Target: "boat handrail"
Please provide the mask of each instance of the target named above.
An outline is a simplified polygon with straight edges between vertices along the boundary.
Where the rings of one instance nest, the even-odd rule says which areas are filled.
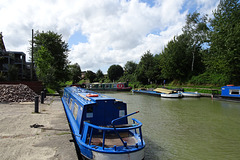
[[[115,125],[114,124],[115,122],[120,120],[124,118],[128,118],[127,117],[137,113],[139,113],[139,111],[135,111],[137,112],[134,112],[130,114],[123,116],[119,118],[117,118],[111,121],[111,125],[113,126],[115,132],[120,139],[124,146],[125,147],[127,147],[127,144],[123,141],[122,137],[121,137],[116,129]]]
[[[123,127],[117,128],[115,129],[118,131],[124,131],[136,129],[142,126],[142,123],[138,120],[134,118],[132,118],[132,119],[134,123],[133,122],[132,127],[127,127],[121,128]],[[85,121],[84,124],[85,127],[86,125],[90,127],[98,130],[107,131],[114,131],[114,128],[105,127],[101,126],[99,126],[89,123]]]
[[[87,135],[89,135],[89,140],[88,145],[92,144],[91,143],[93,133],[93,129],[95,129],[103,133],[103,137],[102,148],[104,151],[105,139],[105,133],[110,131],[114,131],[118,133],[118,131],[124,131],[135,130],[135,134],[137,133],[136,129],[139,129],[139,136],[140,138],[142,146],[144,142],[143,141],[141,128],[142,124],[140,121],[134,118],[132,118],[133,122],[132,127],[118,128],[112,128],[99,126],[86,122],[84,122],[84,130],[83,134],[82,139],[84,143],[87,143]],[[127,143],[123,141],[123,140],[119,135],[118,137],[122,142],[124,147],[127,147]],[[90,130],[90,133],[87,132]]]

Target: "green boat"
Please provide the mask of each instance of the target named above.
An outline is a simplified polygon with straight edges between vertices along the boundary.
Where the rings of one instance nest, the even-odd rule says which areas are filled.
[[[123,82],[120,82],[116,83],[85,83],[80,86],[83,88],[85,88],[91,90],[98,90],[113,91],[129,91],[133,88],[131,87],[129,87],[127,83]]]

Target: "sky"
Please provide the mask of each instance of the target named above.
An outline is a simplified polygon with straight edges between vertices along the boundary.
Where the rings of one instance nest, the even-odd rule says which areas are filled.
[[[7,51],[21,51],[27,54],[27,60],[30,60],[29,53],[32,30],[43,32],[51,31],[62,35],[63,39],[69,46],[68,60],[73,64],[77,62],[80,66],[82,71],[90,70],[94,72],[100,69],[105,74],[111,65],[116,64],[121,65],[123,68],[127,61],[132,61],[139,64],[141,56],[149,50],[153,55],[161,53],[163,49],[172,38],[182,33],[182,28],[185,24],[187,14],[192,13],[196,11],[205,14],[212,15],[212,11],[216,9],[220,0],[127,0],[0,0],[0,32],[2,32],[5,45]]]

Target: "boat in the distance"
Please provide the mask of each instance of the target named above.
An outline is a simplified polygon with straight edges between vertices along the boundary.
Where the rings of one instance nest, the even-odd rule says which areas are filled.
[[[92,160],[140,160],[144,159],[144,153],[145,143],[143,139],[141,127],[142,127],[142,123],[138,120],[133,117],[131,123],[128,122],[128,117],[138,113],[138,111],[127,115],[127,105],[120,100],[110,97],[91,91],[76,87],[66,87],[63,94],[62,101],[74,138],[79,148],[82,155],[86,158]]]
[[[150,95],[161,96],[162,93],[157,92],[152,90],[140,89],[132,89],[132,92],[135,93],[149,94]]]
[[[152,95],[159,96],[165,98],[178,98],[182,97],[182,93],[180,91],[172,90],[164,88],[157,88],[156,89],[152,89],[148,90],[150,89],[145,90],[147,89],[142,89],[132,90],[133,93],[142,93]]]
[[[185,97],[201,97],[201,94],[197,92],[181,92],[182,96]]]
[[[100,90],[107,91],[129,91],[133,88],[131,87],[130,86],[129,88],[128,83],[123,82],[120,82],[116,83],[85,83],[80,86],[83,88],[84,88],[95,91],[102,91]]]
[[[159,96],[165,98],[173,98],[190,97],[201,97],[201,94],[197,92],[184,92],[184,89],[179,88],[177,89],[176,89],[172,90],[174,89],[161,88],[157,88],[155,89],[133,89],[132,92],[135,93],[140,93],[152,95]]]
[[[221,100],[229,100],[236,101],[240,101],[240,86],[228,85],[221,87],[221,93],[220,97],[219,95],[213,95],[213,97]]]
[[[182,97],[182,93],[180,92],[176,93],[168,93],[170,94],[165,93],[161,94],[161,97],[166,98],[181,98]]]

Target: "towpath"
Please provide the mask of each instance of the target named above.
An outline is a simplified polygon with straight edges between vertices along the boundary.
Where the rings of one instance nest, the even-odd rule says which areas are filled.
[[[34,113],[34,103],[30,102],[20,103],[0,103],[0,155],[1,159],[6,160],[70,160],[74,160],[79,159],[77,155],[74,142],[71,134],[66,116],[59,96],[48,96],[45,100],[44,104],[39,103],[39,109],[40,113]]]

